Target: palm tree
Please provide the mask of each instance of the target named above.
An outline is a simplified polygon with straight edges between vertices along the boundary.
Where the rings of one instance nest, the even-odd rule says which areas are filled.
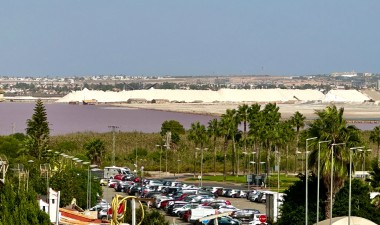
[[[260,111],[261,105],[257,104],[252,104],[248,109],[248,122],[249,126],[248,137],[251,141],[256,151],[256,155],[257,159],[260,159],[260,148],[256,148],[256,146],[259,142],[261,138],[261,130],[263,126],[263,116]],[[257,164],[255,173],[258,174],[258,170],[259,166]]]
[[[99,139],[97,139],[87,142],[84,147],[87,152],[86,154],[90,160],[91,162],[91,164],[95,164],[99,166],[101,163],[102,157],[105,152],[105,146],[104,142]]]
[[[287,121],[282,121],[278,124],[279,128],[279,134],[278,138],[280,146],[281,148],[281,146],[286,148],[286,175],[288,174],[289,168],[289,160],[288,162],[289,154],[289,144],[293,139],[294,141],[295,133],[295,132],[292,126],[292,124],[290,120],[285,120]]]
[[[275,133],[275,128],[278,124],[280,120],[281,116],[281,113],[279,113],[279,107],[274,103],[270,103],[265,106],[265,108],[261,111],[263,122],[263,126],[261,130],[262,137],[265,145],[267,149],[266,170],[267,174],[267,178],[269,178],[270,172],[270,160],[271,150],[273,146],[273,144],[277,139]]]
[[[326,195],[327,202],[334,204],[336,194],[343,186],[348,173],[347,169],[349,166],[349,151],[347,151],[350,147],[361,146],[363,141],[360,131],[354,126],[348,126],[346,120],[343,118],[344,108],[336,109],[338,108],[334,105],[326,107],[324,110],[318,110],[315,112],[318,117],[310,126],[306,133],[306,136],[311,137],[318,137],[319,141],[331,141],[327,147],[321,147],[320,155],[321,169],[321,178],[326,189],[327,190]],[[313,167],[316,171],[318,160],[318,149],[314,149],[310,155],[309,159],[310,161],[310,167]],[[334,146],[334,153],[333,158],[334,162],[333,175],[333,189],[330,188],[331,168],[331,158],[332,144],[337,144],[339,143],[345,143],[345,145]],[[330,204],[325,204],[325,217],[330,219]],[[332,193],[332,198],[330,197]]]
[[[298,111],[297,110],[291,118],[290,116],[290,121],[294,128],[295,126],[296,130],[296,142],[295,163],[295,171],[297,171],[297,153],[300,151],[298,150],[299,144],[299,140],[300,128],[304,128],[305,124],[305,121],[306,117]]]
[[[221,137],[222,135],[224,139],[223,149],[224,153],[224,160],[223,179],[225,182],[226,178],[226,157],[229,139],[230,141],[232,138],[233,146],[232,163],[233,173],[234,175],[234,150],[235,146],[234,145],[235,139],[235,135],[237,132],[237,128],[238,126],[235,115],[236,115],[236,110],[234,109],[227,109],[225,114],[221,114],[221,119],[219,123]]]
[[[208,122],[207,133],[209,137],[213,139],[213,143],[214,159],[213,158],[214,163],[213,168],[214,166],[214,177],[216,174],[216,142],[218,137],[220,137],[220,131],[219,124],[217,119],[213,119]]]
[[[377,162],[379,162],[380,143],[380,126],[376,126],[370,133],[369,141],[370,140],[372,142],[377,144]]]
[[[208,139],[208,137],[206,131],[206,127],[198,122],[196,122],[191,124],[191,127],[188,132],[188,139],[194,142],[196,148],[197,147],[199,146],[202,149],[205,144],[207,143]],[[193,169],[194,176],[195,178],[196,170],[196,149],[194,149],[194,171]]]
[[[239,124],[243,122],[243,132],[244,150],[245,154],[247,154],[247,124],[248,120],[249,106],[245,104],[238,106],[238,112],[237,110],[238,115],[237,119],[238,119]]]

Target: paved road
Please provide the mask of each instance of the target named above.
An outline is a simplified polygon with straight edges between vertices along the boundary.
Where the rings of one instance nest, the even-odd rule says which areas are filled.
[[[240,209],[251,208],[257,209],[261,211],[259,212],[266,213],[265,204],[259,203],[255,203],[251,202],[244,198],[224,198],[220,197],[217,199],[225,199],[230,200],[231,204]],[[103,198],[107,200],[109,202],[111,202],[113,197],[117,194],[124,196],[128,196],[124,193],[120,192],[115,192],[113,188],[103,187]],[[178,218],[170,216],[165,216],[166,218],[169,222],[171,224],[173,223],[173,219],[178,225],[188,225],[189,223],[184,222]]]

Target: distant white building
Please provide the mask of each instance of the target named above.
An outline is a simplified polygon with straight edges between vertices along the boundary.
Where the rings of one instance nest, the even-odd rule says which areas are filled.
[[[51,223],[57,223],[57,217],[59,223],[59,217],[60,219],[59,209],[60,195],[60,191],[57,192],[55,191],[51,188],[49,188],[48,198],[48,202],[45,201],[41,199],[38,200],[38,202],[40,209],[41,210],[45,212],[49,215]]]
[[[359,75],[359,73],[353,71],[351,72],[335,72],[331,73],[331,76],[334,77],[339,77],[337,76],[346,77],[355,77]]]

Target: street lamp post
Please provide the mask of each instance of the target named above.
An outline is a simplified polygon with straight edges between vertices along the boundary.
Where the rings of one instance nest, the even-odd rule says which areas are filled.
[[[90,162],[82,162],[83,165],[88,165],[87,184],[87,209],[91,208],[91,182],[92,184],[91,169],[98,167],[96,166],[98,165],[90,165]]]
[[[177,180],[179,177],[179,165],[181,161],[180,159],[177,159]]]
[[[161,145],[157,145],[155,146],[160,147],[160,152],[159,167],[159,171],[160,169],[159,173],[159,177],[162,178],[161,176],[162,166],[162,143]]]
[[[143,178],[144,174],[143,176],[144,170],[144,166],[141,166],[140,171],[141,169],[141,189],[142,189],[144,181],[143,182]],[[142,193],[141,192],[141,194],[142,194]]]
[[[318,225],[319,221],[319,203],[320,189],[319,191],[320,187],[320,147],[321,143],[327,143],[331,141],[319,141],[318,144],[318,164],[317,171],[318,169],[317,174],[317,212],[316,225]]]
[[[334,159],[334,146],[343,145],[347,144],[345,143],[333,143],[331,146],[331,167],[330,174],[331,172],[330,181],[330,225],[332,225],[332,211],[333,207],[332,203],[333,193],[333,175]]]
[[[254,165],[257,163],[254,161],[250,161],[249,164],[252,164],[252,172],[254,169]],[[251,176],[251,180],[253,180],[252,174],[250,172],[250,167],[248,164],[248,175]],[[248,190],[249,192],[250,189],[250,182],[251,182],[253,181],[248,181],[248,186],[247,184]]]
[[[203,150],[206,150],[207,152],[208,148],[204,148],[200,147],[202,148],[196,148],[196,149],[201,151],[201,165],[200,180],[200,185],[202,188],[203,184]]]
[[[112,155],[112,165],[115,166],[115,129],[120,128],[117,126],[111,125],[113,126],[109,126],[107,127],[112,129],[113,140]]]
[[[363,150],[365,149],[359,149],[358,151],[363,153],[363,158],[362,171],[363,175],[362,173],[363,179],[365,179],[365,168],[366,156],[366,152],[371,152],[372,150],[373,149],[369,149]]]
[[[352,224],[351,223],[351,196],[352,188],[351,184],[352,180],[352,151],[358,149],[360,151],[359,149],[365,148],[363,147],[352,147],[351,149],[350,147],[350,151],[349,153],[350,157],[349,174],[349,201],[348,199],[349,205],[348,221],[348,225]]]
[[[90,208],[89,199],[89,191],[90,175],[90,167],[88,167],[87,174],[87,188],[86,192],[87,196],[86,201],[86,209],[89,209]],[[84,162],[81,164],[85,165],[89,165],[91,163],[89,162]]]
[[[261,165],[263,165],[267,162],[260,162]],[[267,177],[264,178],[267,179]],[[261,169],[261,168],[260,167],[260,169]]]
[[[301,174],[303,171],[303,155],[301,151],[296,151],[296,156],[299,154],[301,154]],[[297,165],[297,162],[296,163]]]
[[[312,140],[317,139],[317,137],[313,137],[311,138],[307,138],[306,141],[305,158],[305,179],[306,185],[305,202],[305,225],[308,225],[308,141]]]

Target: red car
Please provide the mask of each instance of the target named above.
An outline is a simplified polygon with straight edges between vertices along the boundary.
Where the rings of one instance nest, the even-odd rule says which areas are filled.
[[[122,178],[126,175],[122,174],[117,174],[119,175],[115,175],[114,178],[114,179],[121,180],[122,180]]]

